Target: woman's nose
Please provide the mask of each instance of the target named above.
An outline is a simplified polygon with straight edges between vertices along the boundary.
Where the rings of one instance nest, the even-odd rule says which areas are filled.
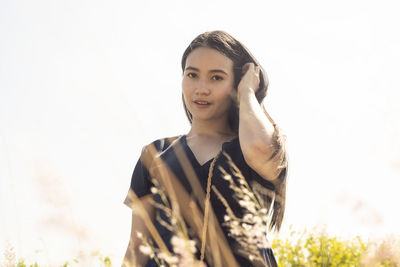
[[[210,94],[210,90],[206,81],[202,80],[199,80],[196,86],[196,88],[195,93],[201,95],[208,95]]]

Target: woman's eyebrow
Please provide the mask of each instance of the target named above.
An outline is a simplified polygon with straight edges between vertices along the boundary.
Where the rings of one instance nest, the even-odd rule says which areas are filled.
[[[194,67],[189,66],[184,69],[186,70],[190,70],[199,71],[199,69]]]
[[[228,75],[224,70],[218,69],[213,69],[208,72],[213,73],[222,73],[226,75]],[[185,71],[190,70],[197,71],[197,72],[201,71],[199,69],[194,67],[189,66],[185,68]]]
[[[215,73],[222,73],[226,75],[228,75],[226,72],[220,69],[213,69],[215,70],[211,70],[208,72]]]

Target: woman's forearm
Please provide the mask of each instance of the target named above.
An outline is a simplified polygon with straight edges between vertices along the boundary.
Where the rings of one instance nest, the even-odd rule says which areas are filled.
[[[244,158],[248,165],[261,176],[265,179],[272,181],[279,177],[282,162],[281,157],[276,157],[277,141],[277,135],[275,131],[275,126],[271,118],[266,114],[261,106],[258,102],[255,93],[258,89],[259,85],[259,78],[260,68],[251,63],[246,63],[243,70],[247,69],[238,86],[239,118],[239,139]]]
[[[267,117],[257,100],[253,88],[242,88],[238,96],[239,104],[239,137],[240,143],[243,153],[250,155],[259,154],[268,159],[274,151],[272,138],[274,133],[274,127],[271,121]]]

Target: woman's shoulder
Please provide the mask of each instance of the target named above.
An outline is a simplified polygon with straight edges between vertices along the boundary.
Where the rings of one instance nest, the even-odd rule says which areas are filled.
[[[178,136],[166,137],[162,138],[154,140],[154,141],[148,144],[143,147],[143,151],[145,151],[152,150],[158,152],[156,153],[160,153],[166,150],[172,144],[179,139],[183,135],[176,135]]]
[[[149,169],[155,159],[159,157],[166,152],[171,145],[178,140],[182,136],[175,136],[171,137],[168,137],[157,139],[143,147],[141,152],[140,159],[139,161],[146,166],[147,169]]]

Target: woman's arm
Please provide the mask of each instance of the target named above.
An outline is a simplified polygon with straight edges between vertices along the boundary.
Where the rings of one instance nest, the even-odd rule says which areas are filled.
[[[149,259],[147,255],[145,255],[139,251],[139,247],[141,244],[141,240],[137,236],[138,232],[142,233],[143,237],[150,240],[150,235],[141,216],[135,211],[135,207],[133,205],[132,218],[132,222],[130,238],[129,244],[124,258],[122,266],[125,267],[144,266]],[[137,200],[140,201],[143,208],[147,211],[149,216],[152,221],[154,221],[155,215],[155,210],[152,204],[152,195],[149,194]]]
[[[271,157],[275,151],[274,133],[275,128],[264,112],[261,106],[256,99],[255,92],[259,86],[259,75],[260,69],[252,63],[248,63],[244,65],[244,70],[248,69],[242,78],[238,86],[239,118],[239,139],[241,148],[245,159],[248,165],[255,171],[264,178],[271,181],[277,178],[280,172],[279,166],[281,162],[276,160],[271,160]]]

